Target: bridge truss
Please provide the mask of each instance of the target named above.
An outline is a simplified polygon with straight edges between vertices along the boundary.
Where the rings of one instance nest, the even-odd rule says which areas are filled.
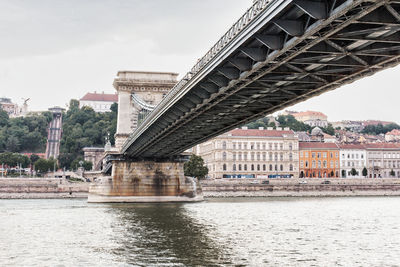
[[[123,152],[126,157],[142,159],[147,158],[157,159],[172,157],[197,144],[258,118],[307,99],[400,63],[400,0],[279,0],[273,1],[259,0],[242,17],[192,69],[171,91],[130,137],[124,145]]]

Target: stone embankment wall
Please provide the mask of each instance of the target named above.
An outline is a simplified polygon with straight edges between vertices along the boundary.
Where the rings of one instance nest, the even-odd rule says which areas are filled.
[[[8,199],[17,198],[21,199],[28,198],[32,199],[37,198],[87,198],[89,183],[74,183],[70,182],[65,179],[49,178],[2,178],[0,181],[0,199]]]
[[[202,181],[203,193],[204,197],[292,197],[311,197],[334,196],[400,196],[400,179],[338,179],[314,179],[269,179],[269,184],[263,184],[255,179],[224,179],[208,180]],[[329,181],[329,184],[323,184],[324,181]]]

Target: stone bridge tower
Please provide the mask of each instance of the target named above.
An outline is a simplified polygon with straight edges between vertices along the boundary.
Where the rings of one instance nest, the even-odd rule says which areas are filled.
[[[152,107],[156,106],[177,82],[178,73],[160,72],[125,71],[119,71],[115,79],[113,84],[118,93],[118,115],[117,130],[115,138],[115,146],[120,151],[129,135],[137,128],[138,124],[149,110]]]

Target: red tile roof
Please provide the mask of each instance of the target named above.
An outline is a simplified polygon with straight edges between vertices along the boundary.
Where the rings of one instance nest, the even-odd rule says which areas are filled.
[[[283,137],[283,135],[294,135],[294,132],[291,130],[287,131],[281,130],[272,130],[246,129],[236,129],[231,131],[227,134],[231,134],[233,136],[239,136],[258,137]]]
[[[87,93],[84,97],[79,100],[84,101],[96,101],[113,102],[118,102],[118,95],[116,94],[107,94],[101,93],[103,94],[93,93]]]
[[[299,149],[338,149],[338,146],[334,143],[330,143],[314,142],[299,142]]]
[[[307,116],[321,116],[325,118],[327,118],[327,116],[321,112],[313,111],[307,111],[305,112],[300,112],[293,114],[294,117]]]
[[[397,135],[395,136],[400,135],[400,130],[396,129],[393,130],[387,133],[387,135]]]
[[[398,143],[368,143],[370,144],[365,144],[365,147],[368,149],[400,149],[400,144]]]
[[[365,149],[365,145],[361,144],[343,144],[339,145],[340,149]]]

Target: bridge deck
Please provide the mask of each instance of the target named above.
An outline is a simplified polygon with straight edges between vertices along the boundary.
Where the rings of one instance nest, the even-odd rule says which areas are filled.
[[[123,149],[125,156],[133,158],[163,158],[176,155],[188,148],[243,124],[296,103],[398,64],[400,55],[400,0],[283,0],[271,1],[261,0],[255,4],[188,74],[184,77],[129,138]]]

